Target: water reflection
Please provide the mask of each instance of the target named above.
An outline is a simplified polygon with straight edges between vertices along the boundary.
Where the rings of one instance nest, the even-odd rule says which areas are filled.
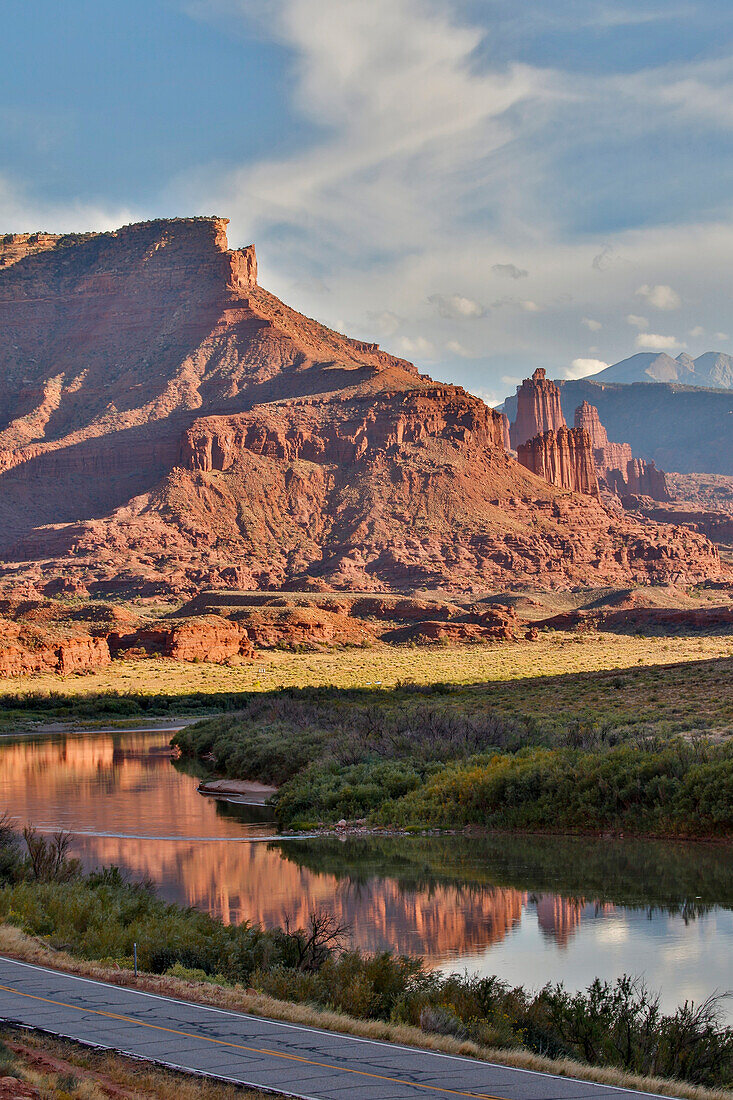
[[[553,979],[578,987],[597,975],[612,977],[624,971],[645,973],[650,985],[661,987],[670,1006],[686,996],[704,996],[733,980],[721,972],[721,961],[731,957],[733,938],[733,862],[729,846],[502,837],[482,838],[444,837],[289,841],[277,838],[260,811],[198,795],[196,775],[171,765],[166,735],[139,733],[14,740],[0,744],[0,803],[22,822],[73,831],[75,851],[88,868],[113,862],[136,878],[150,878],[168,899],[205,909],[227,921],[279,924],[286,913],[301,923],[314,907],[326,906],[351,928],[353,941],[367,950],[391,949],[421,956],[445,969],[464,967],[534,986]]]

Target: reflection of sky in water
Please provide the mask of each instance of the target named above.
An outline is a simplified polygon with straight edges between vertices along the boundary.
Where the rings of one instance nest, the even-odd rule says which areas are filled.
[[[569,988],[583,988],[594,976],[611,981],[624,972],[643,977],[649,988],[660,992],[663,1009],[672,1009],[687,998],[700,1002],[714,992],[724,992],[733,988],[733,912],[718,908],[685,924],[682,917],[655,912],[650,919],[646,912],[620,908],[610,913],[586,905],[581,920],[567,944],[556,942],[540,928],[535,908],[530,901],[525,908],[521,920],[502,941],[492,944],[484,951],[451,958],[438,966],[444,972],[466,969],[486,975],[496,974],[509,983],[537,988],[548,982],[563,982]],[[729,998],[724,1005],[725,1016],[733,1021],[733,1004]]]
[[[377,858],[373,867],[356,866],[347,846],[336,846],[346,857],[344,868],[329,866],[325,842],[317,842],[318,860],[286,859],[285,853],[307,852],[301,840],[274,846],[262,841],[272,830],[257,811],[250,813],[197,794],[197,779],[171,767],[165,734],[108,735],[88,735],[7,742],[0,746],[0,805],[23,822],[75,831],[74,848],[88,868],[113,862],[137,878],[150,877],[168,899],[206,909],[227,921],[249,920],[267,925],[280,924],[285,914],[303,924],[312,908],[328,908],[350,928],[353,941],[365,950],[391,949],[421,956],[442,969],[478,971],[533,988],[562,980],[571,989],[585,986],[596,976],[610,980],[625,972],[642,975],[651,989],[660,989],[665,1009],[733,986],[733,911],[716,907],[686,924],[683,917],[592,902],[593,890],[577,901],[558,893],[529,893],[531,871],[516,870],[496,885],[479,844],[467,838],[459,842],[466,879],[457,874],[454,858],[443,862],[449,880],[428,876],[424,885],[406,885]],[[539,852],[539,841],[527,838],[522,860]],[[407,839],[400,842],[400,857],[413,850]],[[581,860],[580,890],[589,870]],[[656,865],[652,860],[651,887],[656,890]],[[727,1017],[733,1021],[733,1002],[727,1002]],[[437,837],[429,852],[436,854],[441,842]],[[627,863],[635,849],[623,847]]]

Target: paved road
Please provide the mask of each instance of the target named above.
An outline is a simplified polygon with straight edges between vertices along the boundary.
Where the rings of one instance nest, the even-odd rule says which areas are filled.
[[[90,980],[0,957],[0,1019],[34,1026],[57,1035],[144,1058],[157,1063],[310,1100],[448,1100],[452,1097],[472,1097],[484,1100],[636,1100],[646,1094],[352,1037],[161,997]]]

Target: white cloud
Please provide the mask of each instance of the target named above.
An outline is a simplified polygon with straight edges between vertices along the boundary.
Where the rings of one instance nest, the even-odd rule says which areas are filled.
[[[450,319],[471,318],[478,318],[485,315],[485,308],[479,303],[471,298],[456,294],[449,295],[433,294],[427,300],[435,306],[438,312],[442,317]]]
[[[705,333],[705,329],[701,326],[698,325],[689,330],[688,334],[692,337],[697,338],[702,337]]]
[[[449,378],[499,387],[500,374],[540,361],[558,373],[586,343],[573,347],[579,317],[603,317],[604,345],[598,356],[633,343],[629,338],[667,325],[627,312],[641,283],[647,290],[635,303],[657,317],[687,301],[699,303],[694,317],[711,332],[728,307],[727,276],[733,244],[733,209],[714,187],[708,202],[702,185],[659,226],[641,201],[628,206],[640,216],[627,230],[603,230],[588,243],[586,197],[561,169],[571,155],[578,163],[608,142],[607,189],[593,206],[601,219],[615,184],[615,198],[644,141],[686,111],[703,111],[700,88],[733,89],[733,59],[715,71],[678,63],[615,75],[589,67],[584,74],[498,60],[478,4],[453,4],[446,0],[216,0],[227,36],[237,34],[234,12],[247,19],[247,35],[257,18],[263,38],[277,41],[290,66],[281,83],[302,141],[274,147],[288,150],[219,174],[208,165],[170,186],[176,209],[218,210],[229,216],[232,245],[256,240],[263,284],[309,315],[353,319],[352,330],[397,336],[413,332],[444,353],[449,342],[481,352],[481,367],[455,350]],[[289,288],[313,273],[327,273],[331,294],[306,287],[292,298]],[[527,293],[491,303],[490,286]],[[649,168],[667,200],[663,160]],[[719,96],[717,121],[725,122],[724,97]],[[426,357],[408,335],[411,353]],[[690,95],[680,95],[680,82],[689,82]],[[682,334],[692,322],[687,317],[677,326]]]
[[[462,358],[471,359],[476,357],[473,353],[458,341],[454,340],[451,340],[446,343],[446,349],[450,352]]]
[[[602,323],[592,318],[585,317],[581,319],[581,324],[587,328],[591,331],[596,332],[601,330],[603,326]]]
[[[521,377],[510,375],[502,375],[500,380],[504,385],[511,386],[516,386],[521,385],[522,381],[523,381]]]
[[[596,373],[601,370],[605,369],[609,364],[602,360],[590,358],[577,358],[572,361],[571,366],[563,369],[563,377],[570,380],[573,379],[577,380]]]
[[[421,336],[412,338],[408,337],[401,337],[398,342],[399,348],[405,355],[412,356],[423,359],[432,359],[435,355],[435,348],[431,341]]]
[[[676,337],[656,334],[640,334],[636,337],[635,346],[640,349],[659,351],[671,351],[678,350],[687,346],[683,343],[680,343]]]
[[[714,335],[714,339],[717,341],[726,341],[730,339],[729,335],[723,332],[716,332]]]
[[[499,404],[503,401],[503,397],[499,395],[494,391],[481,387],[471,387],[468,392],[484,401],[488,406],[493,407]]]
[[[515,280],[528,277],[529,273],[527,269],[522,269],[512,263],[492,264],[492,272],[497,275],[503,277],[507,277]]]
[[[384,310],[379,312],[368,311],[367,316],[371,324],[375,326],[379,332],[386,336],[394,335],[402,325],[403,319],[396,314],[388,310]]]
[[[668,285],[664,284],[659,284],[651,286],[646,284],[639,287],[636,292],[638,296],[645,298],[652,306],[662,311],[670,311],[678,309],[681,304],[681,300],[677,292]]]

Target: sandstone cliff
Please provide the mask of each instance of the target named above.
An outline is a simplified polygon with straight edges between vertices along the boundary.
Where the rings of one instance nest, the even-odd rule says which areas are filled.
[[[382,591],[423,586],[470,591],[504,582],[561,585],[590,582],[714,577],[721,569],[717,552],[699,533],[609,515],[594,496],[593,476],[583,458],[585,442],[565,430],[552,385],[539,370],[526,393],[525,423],[565,433],[556,457],[542,459],[554,482],[537,477],[506,453],[506,418],[456,386],[438,384],[376,345],[349,339],[290,309],[258,285],[255,249],[228,249],[225,218],[195,218],[130,225],[112,233],[13,239],[0,275],[0,557],[0,586],[57,586],[95,596],[114,593],[192,593],[205,586],[242,587],[318,586]]]
[[[575,409],[574,428],[586,430],[590,436],[597,476],[602,487],[622,498],[629,495],[645,496],[660,501],[667,501],[671,499],[664,472],[657,469],[653,461],[646,462],[642,459],[634,458],[629,444],[609,442],[606,430],[601,423],[597,408],[585,400]]]
[[[567,426],[562,411],[559,391],[554,382],[546,378],[546,371],[542,368],[537,368],[530,379],[525,379],[517,391],[516,399],[517,403],[516,419],[512,425],[510,434],[511,444],[514,449],[531,439],[548,431]]]
[[[521,464],[552,485],[598,497],[599,489],[590,437],[585,429],[562,426],[556,430],[550,430],[518,446],[518,459]]]

